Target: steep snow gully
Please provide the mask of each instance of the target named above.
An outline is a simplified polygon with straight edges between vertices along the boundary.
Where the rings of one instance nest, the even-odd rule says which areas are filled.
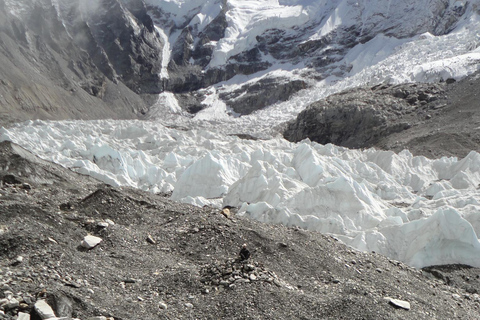
[[[414,156],[407,150],[397,154],[389,151],[355,150],[305,141],[294,144],[280,138],[276,128],[294,117],[311,103],[348,88],[383,83],[430,82],[462,78],[479,70],[480,54],[480,1],[430,1],[425,5],[409,0],[397,1],[227,0],[145,0],[150,10],[156,9],[157,15],[154,19],[159,37],[164,44],[161,79],[170,78],[167,60],[173,56],[182,28],[189,26],[193,34],[201,34],[218,15],[224,14],[227,26],[221,39],[207,42],[212,52],[205,70],[239,61],[242,53],[258,48],[258,58],[270,67],[248,74],[241,74],[202,89],[204,109],[195,115],[185,114],[173,93],[162,92],[150,114],[150,121],[31,121],[0,129],[0,141],[10,140],[47,159],[115,186],[131,186],[153,192],[171,193],[174,200],[201,206],[206,205],[239,207],[238,214],[269,223],[276,223],[329,233],[358,250],[374,251],[416,267],[460,263],[480,268],[480,243],[476,237],[480,232],[480,154],[473,150],[465,159],[443,158],[434,160]],[[265,78],[302,79],[309,85],[290,99],[242,117],[236,116],[221,99],[219,94],[232,92]],[[258,41],[274,31],[281,44],[305,48],[305,53],[277,52],[269,42],[262,48]],[[241,134],[248,134],[262,139],[240,139]],[[187,62],[193,66],[198,62],[192,57]],[[318,57],[329,58],[321,64]],[[352,33],[357,40],[350,42]]]

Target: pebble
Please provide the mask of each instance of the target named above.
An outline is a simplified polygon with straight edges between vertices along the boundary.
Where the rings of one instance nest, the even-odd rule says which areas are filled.
[[[168,308],[167,304],[162,301],[160,302],[159,303],[159,308],[165,310]]]
[[[227,218],[231,218],[232,215],[230,210],[228,208],[224,208],[221,212],[221,214],[225,216]]]
[[[31,185],[27,183],[23,183],[22,186],[22,188],[26,190],[30,190],[32,189]]]
[[[156,244],[156,242],[150,234],[149,233],[146,239],[147,242],[151,244]]]
[[[248,283],[251,281],[248,279],[241,278],[235,281],[237,283]]]
[[[462,297],[458,294],[452,294],[452,298],[456,300],[460,300],[461,298]]]
[[[104,222],[99,222],[97,223],[97,227],[102,228],[107,228],[111,225],[109,223],[102,221]]]
[[[281,287],[282,287],[282,283],[277,279],[274,279],[273,282],[276,286]]]
[[[193,304],[191,303],[185,303],[185,307],[189,308],[193,308]]]

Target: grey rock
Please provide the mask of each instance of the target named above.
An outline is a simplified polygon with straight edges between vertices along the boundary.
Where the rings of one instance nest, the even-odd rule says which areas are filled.
[[[20,303],[19,302],[16,298],[10,297],[12,298],[7,299],[6,303],[4,303],[2,307],[5,309],[3,310],[10,310],[18,307]]]
[[[59,293],[55,293],[53,296],[52,300],[52,306],[56,315],[59,317],[64,317],[71,318],[73,313],[73,304],[72,300],[63,294]]]

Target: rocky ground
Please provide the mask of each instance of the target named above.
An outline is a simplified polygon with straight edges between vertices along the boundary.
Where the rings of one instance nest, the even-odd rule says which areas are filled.
[[[18,146],[3,141],[0,149],[0,319],[47,319],[52,316],[50,307],[60,319],[333,319],[478,319],[480,315],[480,270],[464,266],[433,267],[429,270],[417,270],[377,254],[354,251],[330,236],[298,229],[264,224],[237,216],[233,207],[230,213],[206,207],[200,208],[173,202],[163,195],[156,195],[127,188],[114,188],[51,163],[41,160]],[[238,253],[245,242],[251,256],[242,262]],[[88,248],[87,242],[98,237],[101,242]]]
[[[422,155],[432,158],[444,156],[455,156],[464,157],[472,150],[480,150],[480,134],[478,130],[480,126],[479,99],[478,93],[475,89],[480,85],[480,74],[478,73],[457,82],[451,79],[442,83],[424,84],[380,85],[373,87],[356,88],[330,96],[323,100],[314,103],[300,113],[298,117],[287,125],[283,135],[290,141],[299,141],[306,138],[325,144],[329,143],[354,148],[374,147],[399,152],[406,148],[416,155]]]

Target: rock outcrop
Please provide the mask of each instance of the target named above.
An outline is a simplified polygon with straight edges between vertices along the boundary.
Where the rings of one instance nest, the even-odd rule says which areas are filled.
[[[370,88],[358,88],[345,91],[314,103],[298,115],[297,119],[289,123],[283,135],[286,139],[296,142],[308,138],[313,141],[325,144],[329,143],[352,148],[362,148],[374,146],[393,133],[400,132],[410,128],[420,118],[426,119],[428,108],[434,108],[442,103],[439,99],[444,91],[444,86],[440,84],[405,84],[403,85],[381,85]]]
[[[286,101],[294,94],[308,86],[306,82],[302,80],[294,80],[283,78],[266,78],[252,84],[247,84],[236,90],[219,94],[221,99],[236,113],[242,115],[246,115],[280,101]]]

